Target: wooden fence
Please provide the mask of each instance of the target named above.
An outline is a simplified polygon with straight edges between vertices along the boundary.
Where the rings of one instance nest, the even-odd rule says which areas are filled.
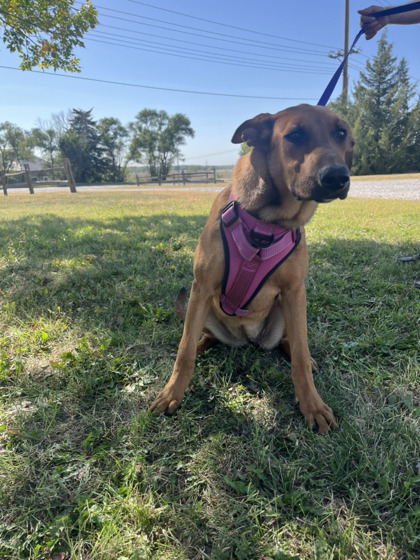
[[[72,171],[71,164],[68,158],[63,159],[63,167],[49,168],[34,171],[30,171],[28,163],[24,165],[24,171],[15,173],[1,174],[1,183],[5,197],[8,193],[8,189],[13,188],[28,188],[30,193],[34,194],[34,187],[46,185],[69,186],[71,192],[76,193],[76,187]],[[66,179],[50,179],[51,175],[53,178],[56,174],[60,174],[66,177]],[[38,176],[41,176],[41,180],[39,180]]]
[[[214,167],[212,170],[193,172],[187,172],[183,171],[169,174],[165,177],[159,176],[144,176],[136,174],[137,186],[148,183],[157,183],[161,186],[162,182],[166,183],[171,183],[175,184],[180,183],[186,184],[191,182],[195,182],[216,183],[216,170]]]

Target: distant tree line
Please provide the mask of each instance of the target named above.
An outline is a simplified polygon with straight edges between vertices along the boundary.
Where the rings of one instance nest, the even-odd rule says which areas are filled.
[[[189,118],[180,113],[170,116],[164,111],[145,109],[137,114],[133,121],[124,126],[118,118],[108,117],[95,121],[90,110],[74,109],[67,114],[53,114],[48,121],[38,121],[36,127],[28,132],[9,122],[0,123],[0,173],[7,173],[14,170],[20,170],[22,161],[33,161],[38,154],[45,163],[44,167],[53,167],[61,164],[62,158],[67,157],[71,162],[76,183],[111,182],[121,182],[125,180],[128,162],[132,162],[147,165],[151,174],[166,177],[176,159],[181,156],[180,148],[186,143],[186,138],[195,136]]]
[[[348,120],[352,127],[356,142],[352,172],[357,175],[382,174],[416,172],[420,171],[420,98],[410,77],[407,63],[404,58],[399,61],[393,56],[392,43],[388,43],[385,32],[378,41],[377,54],[366,63],[365,70],[360,73],[348,102],[344,104],[342,96],[327,106]]]

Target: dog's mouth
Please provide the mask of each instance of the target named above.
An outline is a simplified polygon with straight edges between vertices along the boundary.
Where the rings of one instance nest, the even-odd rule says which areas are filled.
[[[291,191],[296,198],[301,201],[314,201],[320,203],[327,203],[337,199],[343,200],[347,197],[350,186],[350,176],[347,168],[343,166],[339,167],[332,167],[322,168],[318,173],[316,177],[307,178],[299,183],[292,186]]]
[[[342,200],[346,199],[349,190],[349,186],[343,188],[338,191],[331,192],[317,186],[309,193],[299,193],[292,189],[292,193],[295,198],[300,201],[312,201],[320,203],[328,203],[338,199]]]

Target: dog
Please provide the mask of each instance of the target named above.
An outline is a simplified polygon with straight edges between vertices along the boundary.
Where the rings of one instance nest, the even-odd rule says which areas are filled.
[[[285,351],[291,362],[291,376],[297,401],[307,426],[323,433],[337,426],[332,410],[323,401],[316,390],[312,373],[313,362],[308,348],[307,335],[305,278],[308,270],[308,256],[304,227],[314,214],[319,204],[346,198],[350,184],[350,172],[354,142],[349,125],[327,108],[303,104],[288,108],[275,114],[264,113],[244,122],[233,135],[232,143],[237,144],[244,142],[253,149],[240,158],[234,169],[232,183],[216,197],[194,254],[194,276],[187,310],[184,314],[186,293],[181,289],[176,306],[178,316],[185,317],[184,329],[172,375],[151,406],[152,413],[174,413],[183,399],[192,377],[197,354],[220,342],[233,346],[253,343],[270,350],[279,347]],[[288,231],[290,254],[268,272],[264,270],[264,281],[257,277],[258,289],[251,294],[242,286],[237,293],[226,286],[241,282],[227,279],[226,261],[233,258],[231,252],[253,251],[257,253],[270,249],[268,232]],[[234,234],[240,238],[237,246],[229,237],[228,227],[236,228]],[[235,261],[234,266],[246,272],[248,264]]]

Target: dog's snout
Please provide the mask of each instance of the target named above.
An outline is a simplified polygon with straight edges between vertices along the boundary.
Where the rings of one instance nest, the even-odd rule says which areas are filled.
[[[319,169],[318,176],[319,182],[322,187],[331,191],[338,191],[345,188],[349,185],[350,177],[348,168],[344,166],[327,166]]]

